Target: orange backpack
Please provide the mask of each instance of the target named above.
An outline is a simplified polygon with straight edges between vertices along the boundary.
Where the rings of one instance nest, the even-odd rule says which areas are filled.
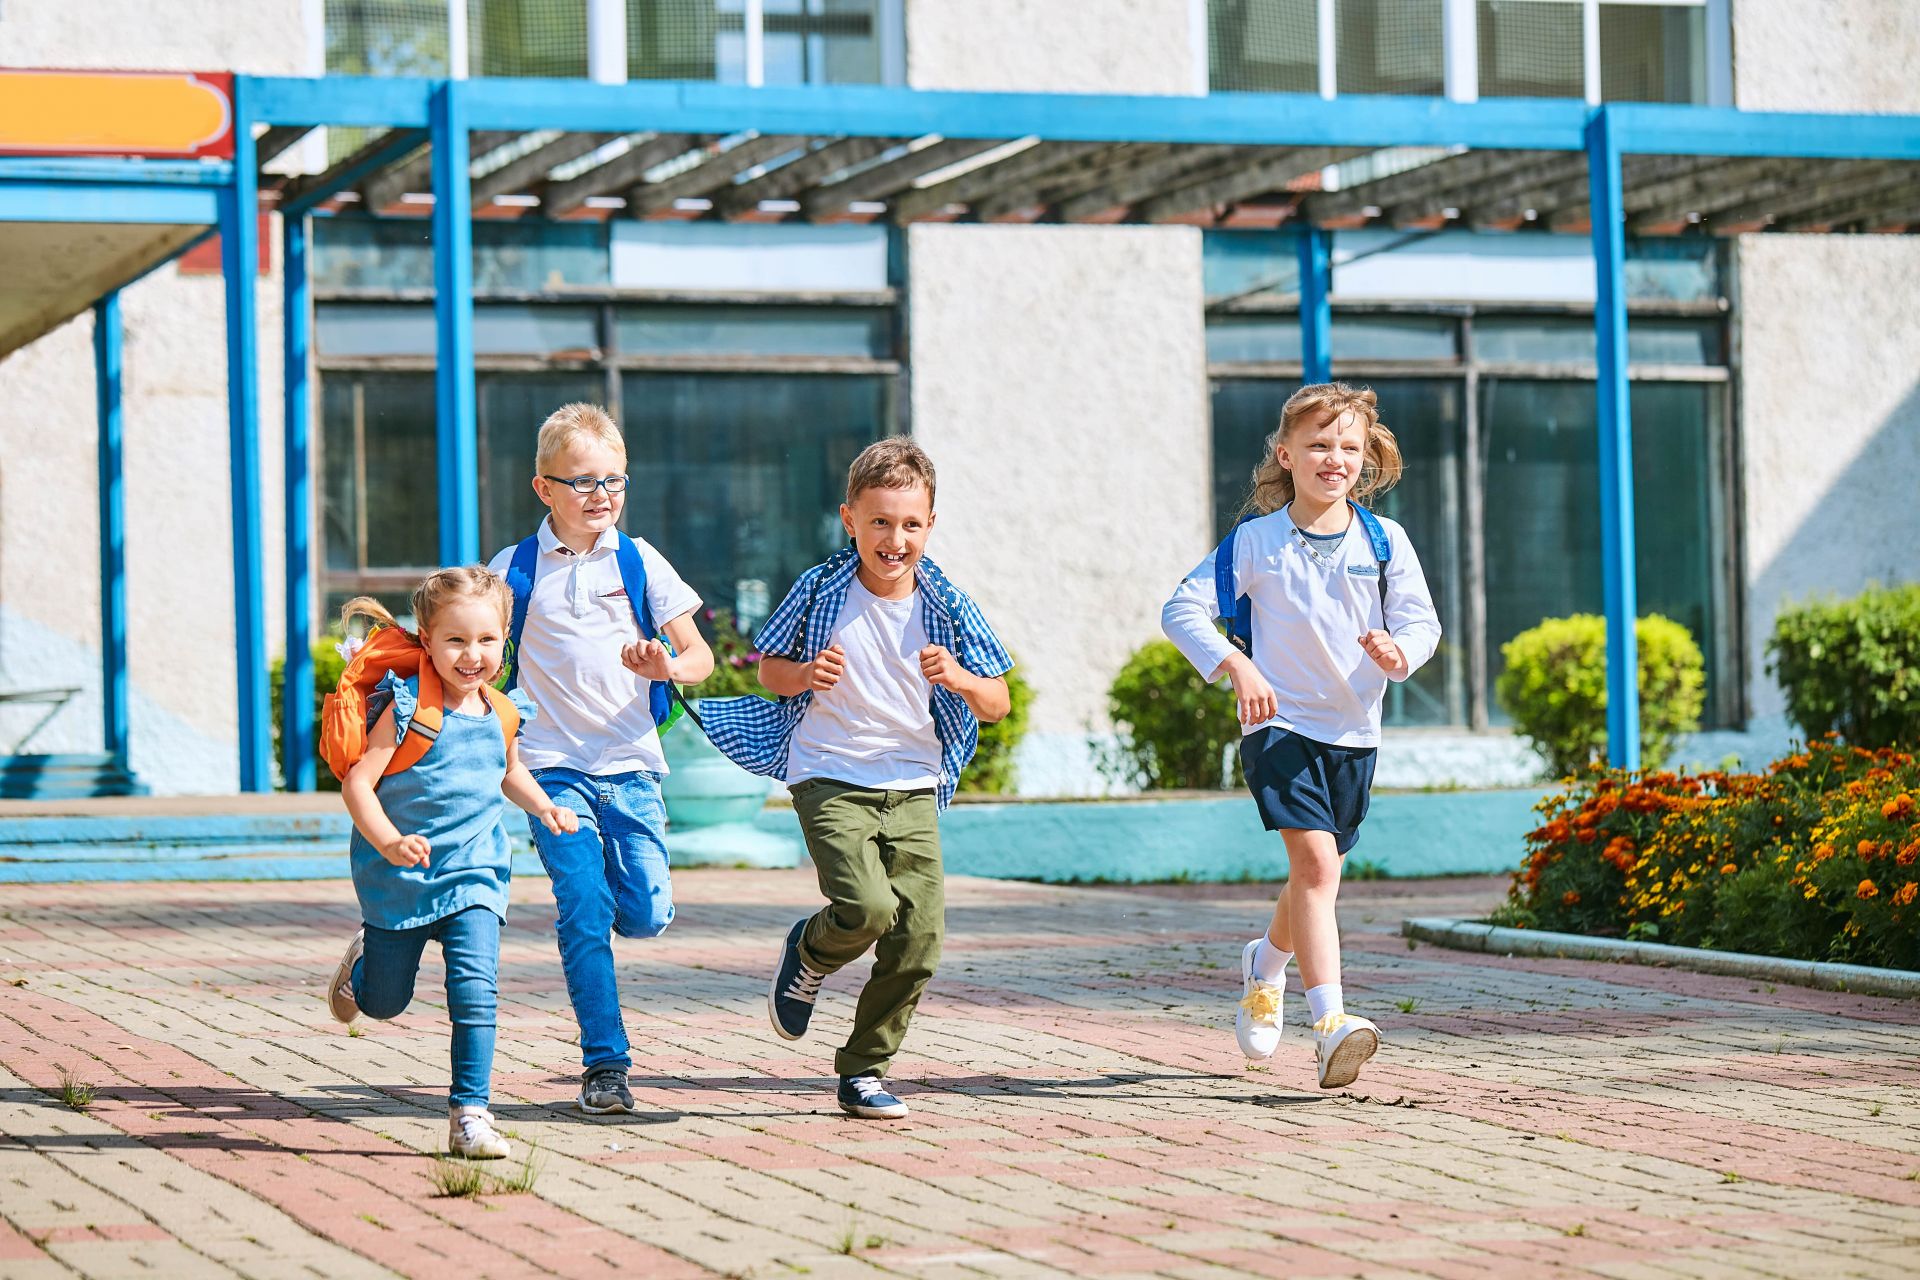
[[[319,730],[318,751],[337,779],[342,780],[366,752],[369,726],[367,712],[370,696],[389,671],[404,677],[418,676],[418,706],[407,733],[384,770],[383,777],[403,771],[419,761],[437,740],[443,717],[441,680],[414,637],[399,627],[376,626],[349,661],[334,692],[325,697]],[[507,695],[490,686],[483,686],[509,749],[519,728],[520,714]]]

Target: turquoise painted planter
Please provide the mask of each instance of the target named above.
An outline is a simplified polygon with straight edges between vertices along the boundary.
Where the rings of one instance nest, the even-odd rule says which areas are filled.
[[[669,821],[667,844],[674,865],[741,865],[759,867],[790,867],[798,864],[802,853],[801,841],[783,832],[770,832],[755,824],[774,785],[769,779],[747,772],[720,753],[691,721],[674,725],[661,739],[670,770],[661,790]]]

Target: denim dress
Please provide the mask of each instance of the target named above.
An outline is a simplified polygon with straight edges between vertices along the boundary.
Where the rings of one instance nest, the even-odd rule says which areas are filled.
[[[393,866],[356,828],[350,846],[352,875],[366,925],[399,931],[427,924],[479,905],[505,920],[510,876],[510,842],[504,822],[505,799],[500,789],[506,770],[505,742],[495,714],[472,715],[447,710],[437,742],[412,767],[381,779],[375,788],[382,808],[400,833],[426,837],[432,847],[427,867]],[[396,743],[404,738],[417,706],[418,682],[389,672],[370,699],[369,716],[375,719],[390,702],[395,713]],[[532,703],[517,691],[510,694],[525,723],[536,715]]]

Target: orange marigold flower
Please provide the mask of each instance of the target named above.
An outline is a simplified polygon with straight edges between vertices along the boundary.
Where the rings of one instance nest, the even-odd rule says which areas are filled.
[[[1812,851],[1815,861],[1824,861],[1834,856],[1835,850],[1831,844],[1823,842],[1815,845]]]
[[[1856,896],[1861,899],[1870,899],[1878,895],[1878,890],[1872,879],[1864,879],[1859,884],[1856,891]]]
[[[1739,870],[1736,864],[1730,862],[1720,866],[1720,875],[1733,875]]]
[[[1913,902],[1916,896],[1920,896],[1920,885],[1910,880],[1900,888],[1893,896],[1892,900],[1896,905],[1905,906]]]
[[[1895,861],[1902,866],[1912,866],[1920,855],[1920,840],[1916,840],[1903,847],[1897,855]]]
[[[1577,890],[1568,890],[1562,895],[1561,900],[1562,905],[1569,906],[1577,904],[1580,900],[1581,896]]]
[[[1882,805],[1881,812],[1883,817],[1890,820],[1902,818],[1913,812],[1915,805],[1914,798],[1909,794],[1904,792],[1897,795]]]
[[[1865,839],[1858,841],[1856,848],[1857,854],[1863,858],[1871,858],[1875,846],[1873,841]]]

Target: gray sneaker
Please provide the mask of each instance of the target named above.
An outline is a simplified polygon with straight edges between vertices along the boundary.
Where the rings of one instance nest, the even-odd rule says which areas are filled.
[[[592,1114],[634,1113],[634,1100],[629,1088],[627,1070],[616,1067],[605,1067],[592,1070],[585,1075],[578,1099],[579,1110]]]

